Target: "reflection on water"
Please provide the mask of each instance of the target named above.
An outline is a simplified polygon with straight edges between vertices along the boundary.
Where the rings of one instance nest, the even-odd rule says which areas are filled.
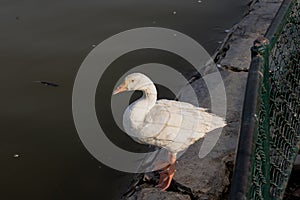
[[[117,198],[124,189],[131,175],[113,170],[101,164],[90,155],[80,141],[73,123],[71,107],[71,99],[73,82],[78,69],[84,58],[97,44],[116,33],[137,27],[152,26],[164,27],[176,30],[188,35],[196,40],[206,48],[208,52],[212,54],[226,34],[224,30],[228,29],[241,18],[247,1],[233,0],[214,0],[206,1],[188,0],[184,1],[176,0],[144,0],[113,0],[109,1],[91,0],[56,0],[24,1],[4,0],[0,2],[1,43],[0,50],[1,82],[0,89],[2,93],[0,111],[1,130],[0,143],[1,171],[1,196],[5,199],[97,199],[108,199]],[[126,55],[112,64],[106,74],[107,78],[101,80],[97,94],[97,113],[99,118],[103,115],[111,115],[109,108],[110,95],[115,82],[124,70],[148,61],[164,63],[180,69],[189,66],[183,61],[164,52],[138,51],[139,56],[135,55]],[[134,143],[114,127],[114,123],[108,119],[99,120],[111,133],[108,137],[114,142],[133,151],[144,151],[143,147]],[[57,84],[59,87],[51,87],[46,84],[41,84],[36,81],[46,81]],[[172,93],[164,92],[162,96],[172,97]]]

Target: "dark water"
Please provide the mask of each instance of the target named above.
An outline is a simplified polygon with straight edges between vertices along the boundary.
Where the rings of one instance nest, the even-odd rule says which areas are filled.
[[[212,54],[226,34],[224,30],[229,28],[241,19],[247,0],[209,0],[200,2],[189,0],[182,1],[176,0],[145,1],[135,0],[112,0],[108,1],[94,0],[55,0],[25,1],[1,0],[0,5],[0,81],[1,100],[0,111],[1,130],[0,139],[0,189],[1,199],[9,200],[26,199],[108,199],[119,198],[131,175],[113,170],[105,166],[92,157],[81,143],[73,123],[71,104],[72,88],[77,71],[86,55],[92,50],[92,46],[119,32],[138,27],[151,26],[165,27],[185,33],[199,42]],[[104,103],[96,104],[98,116],[106,115],[110,116],[109,105],[110,94],[115,80],[121,75],[121,71],[116,71],[118,65],[123,65],[127,69],[134,65],[153,61],[179,66],[184,62],[166,53],[150,51],[139,51],[125,56],[115,61],[106,73],[106,77],[99,83],[99,87],[106,88],[105,92],[99,90],[96,99],[102,98]],[[111,129],[110,138],[118,145],[137,152],[141,148],[117,130]],[[45,80],[59,84],[59,87],[51,87],[33,81]],[[99,122],[108,129],[114,125],[109,117]],[[173,96],[165,90],[164,96]]]

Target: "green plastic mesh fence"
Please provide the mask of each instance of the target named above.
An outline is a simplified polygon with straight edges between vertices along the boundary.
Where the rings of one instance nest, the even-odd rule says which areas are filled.
[[[300,0],[286,0],[283,4],[272,24],[266,34],[265,38],[261,38],[256,41],[252,49],[252,61],[249,73],[245,99],[239,143],[231,190],[231,199],[282,199],[293,165],[294,161],[299,150],[300,132]]]
[[[278,31],[275,38],[270,45],[271,48],[268,62],[265,67],[269,70],[270,90],[270,146],[270,181],[271,197],[275,199],[281,199],[283,195],[296,156],[298,152],[298,145],[300,134],[300,61],[300,1],[293,1],[287,15],[283,26]]]

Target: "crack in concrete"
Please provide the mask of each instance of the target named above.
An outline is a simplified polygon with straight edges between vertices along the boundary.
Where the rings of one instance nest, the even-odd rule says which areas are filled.
[[[221,67],[226,70],[233,72],[247,72],[250,70],[247,68],[241,68],[233,66],[222,65]]]

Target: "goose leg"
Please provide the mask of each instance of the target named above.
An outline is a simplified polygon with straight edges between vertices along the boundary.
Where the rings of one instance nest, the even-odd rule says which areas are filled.
[[[169,164],[164,170],[160,172],[160,179],[158,184],[157,187],[160,187],[162,190],[163,191],[167,189],[169,187],[173,177],[176,170],[175,171],[176,154],[170,153],[168,153],[168,158]]]
[[[164,170],[168,167],[169,167],[170,164],[169,161],[159,160],[155,162],[153,169],[153,171]]]

